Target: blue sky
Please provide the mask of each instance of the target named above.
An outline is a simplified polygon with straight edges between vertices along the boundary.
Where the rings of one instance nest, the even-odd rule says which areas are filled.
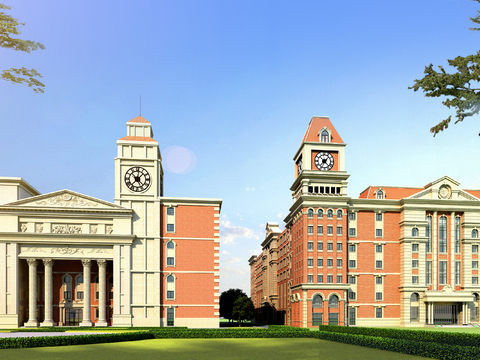
[[[37,94],[26,87],[0,81],[0,108],[1,176],[21,176],[44,194],[65,188],[113,202],[115,141],[126,135],[125,122],[139,115],[139,96],[142,95],[142,115],[151,122],[164,159],[166,196],[210,197],[223,199],[221,218],[221,292],[235,286],[250,293],[248,257],[260,253],[266,221],[282,222],[292,202],[289,189],[294,179],[294,157],[312,115],[328,115],[346,144],[346,169],[350,174],[348,195],[355,198],[369,185],[422,186],[446,174],[461,183],[462,188],[480,189],[478,166],[474,160],[480,157],[478,116],[453,126],[433,139],[429,128],[454,113],[443,106],[440,99],[425,98],[422,93],[407,89],[422,76],[426,64],[447,65],[447,59],[476,53],[479,49],[480,33],[467,30],[480,5],[469,0],[311,1],[127,1],[2,0],[13,9],[6,12],[26,23],[20,37],[42,42],[47,49],[27,54],[0,48],[0,69],[25,66],[40,72],[46,85],[45,94]]]

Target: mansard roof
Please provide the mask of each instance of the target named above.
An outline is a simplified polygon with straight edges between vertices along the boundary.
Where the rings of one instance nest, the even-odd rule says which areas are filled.
[[[303,142],[319,142],[319,132],[325,127],[329,129],[331,133],[331,143],[343,143],[343,141],[335,128],[329,119],[329,117],[325,116],[320,117],[314,116],[310,121],[309,125],[302,141]]]

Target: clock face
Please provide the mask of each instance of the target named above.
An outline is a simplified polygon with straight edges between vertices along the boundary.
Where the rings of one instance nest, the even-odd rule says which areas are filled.
[[[302,171],[302,160],[301,158],[298,162],[298,175],[300,175]]]
[[[326,152],[320,152],[316,155],[315,160],[315,164],[318,169],[322,171],[328,171],[332,168],[334,164],[334,160],[332,155],[330,153]]]
[[[125,174],[124,180],[126,185],[131,191],[138,192],[142,192],[148,189],[151,183],[151,179],[150,175],[147,170],[142,167],[130,167]]]

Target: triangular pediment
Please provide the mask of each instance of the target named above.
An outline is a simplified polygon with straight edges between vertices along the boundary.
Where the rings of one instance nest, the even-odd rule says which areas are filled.
[[[124,209],[124,208],[109,202],[85,195],[69,190],[62,190],[54,192],[40,195],[28,198],[2,205],[3,206],[35,207],[44,207],[67,208],[109,209]]]
[[[409,197],[411,199],[426,199],[449,200],[460,200],[479,201],[480,199],[474,196],[459,188],[460,183],[453,179],[447,176],[444,176],[426,185],[423,190],[414,194]]]

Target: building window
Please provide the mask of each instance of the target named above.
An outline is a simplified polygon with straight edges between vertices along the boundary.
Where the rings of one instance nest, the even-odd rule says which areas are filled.
[[[337,283],[339,284],[343,283],[343,280],[342,275],[337,275]]]
[[[167,232],[174,232],[174,224],[167,224]]]
[[[356,277],[354,276],[349,276],[348,279],[349,284],[355,284],[356,282]]]
[[[376,292],[376,299],[377,301],[381,301],[383,299],[383,295],[382,292]]]
[[[327,278],[327,283],[333,283],[333,275],[328,275]]]
[[[327,235],[333,235],[333,226],[327,226]]]
[[[174,297],[174,291],[167,291],[167,299],[173,299]]]
[[[377,318],[381,318],[383,317],[382,314],[383,316],[382,312],[382,308],[376,308],[376,310],[375,317]]]
[[[167,311],[167,326],[174,326],[174,309],[172,308],[168,308]]]
[[[307,247],[308,251],[313,251],[313,242],[309,241],[308,243],[307,241]]]
[[[376,237],[382,237],[382,229],[376,229]]]
[[[384,279],[380,276],[377,276],[376,279],[376,284],[382,284],[383,280]]]
[[[328,242],[327,245],[327,251],[333,251],[333,244],[332,242]]]
[[[349,244],[349,250],[350,252],[354,252],[356,251],[356,247],[355,244]]]
[[[309,235],[312,235],[313,233],[313,225],[308,225],[307,230]]]
[[[412,284],[418,284],[418,277],[419,276],[416,275],[412,276]]]
[[[167,257],[167,265],[173,265],[171,266],[175,265],[174,262],[174,257]]]
[[[431,216],[427,216],[426,234],[427,239],[426,248],[426,252],[431,252],[431,224],[432,218]]]
[[[352,291],[349,291],[349,300],[356,300],[356,293]]]
[[[447,282],[447,261],[439,261],[439,284],[446,284]]]
[[[322,308],[322,305],[323,301],[321,296],[317,294],[313,296],[312,303],[312,307],[315,308]]]
[[[323,235],[323,227],[322,225],[318,225],[317,228],[317,234],[319,235]]]
[[[412,259],[412,268],[418,268],[418,260],[414,259],[413,261]]]
[[[478,245],[472,245],[472,253],[478,253]]]
[[[356,261],[354,260],[349,260],[349,267],[352,268],[356,268]]]
[[[418,244],[412,244],[412,252],[418,252]]]
[[[169,207],[168,209],[167,207],[167,215],[174,215],[174,209],[173,207]]]
[[[418,228],[413,228],[412,231],[412,237],[417,237],[418,235]]]
[[[313,218],[313,209],[308,209],[308,218]]]
[[[379,199],[384,199],[384,194],[382,190],[378,190],[376,194],[376,198]]]
[[[342,259],[337,259],[337,267],[342,267]]]
[[[333,267],[333,259],[327,259],[327,267]]]
[[[478,231],[477,229],[473,229],[472,232],[472,238],[478,238]]]
[[[309,283],[313,283],[313,275],[309,274],[307,278],[307,282]]]
[[[79,300],[83,300],[84,298],[84,292],[82,291],[77,291],[77,294],[76,299]]]
[[[455,253],[460,253],[460,219],[459,217],[455,217]]]
[[[472,279],[472,285],[478,285],[478,276],[473,276]]]
[[[427,261],[426,268],[426,284],[431,284],[431,277],[432,265],[432,261]]]
[[[314,259],[310,258],[306,261],[308,261],[308,265],[309,267],[313,267],[313,260]]]
[[[318,209],[318,216],[317,214],[318,218],[323,218],[323,209]]]
[[[327,218],[333,218],[333,210],[331,209],[330,208],[327,212]]]
[[[354,220],[356,219],[356,215],[355,212],[350,212],[349,215],[349,220]]]
[[[317,275],[317,283],[323,283],[323,275],[319,275],[321,274]]]
[[[342,243],[337,243],[337,251],[342,251]]]
[[[472,261],[472,269],[478,269],[478,261],[476,260],[474,261]]]
[[[447,252],[447,219],[445,216],[441,216],[439,220],[439,252],[443,253]]]
[[[377,259],[376,263],[376,267],[377,269],[381,269],[383,266],[382,265],[382,261],[378,261]]]
[[[383,251],[382,246],[383,245],[376,245],[376,251],[377,253],[381,253]]]
[[[461,262],[459,261],[455,261],[455,284],[460,284],[461,282]]]
[[[342,219],[342,214],[343,216],[342,210],[337,210],[337,219]]]
[[[337,226],[337,235],[342,235],[342,227],[341,226]]]
[[[166,279],[167,285],[167,299],[174,299],[175,297],[175,277],[172,275],[168,275]]]
[[[354,307],[350,307],[352,308],[349,308],[349,325],[352,326],[356,325],[356,312]]]
[[[417,293],[412,293],[410,301],[410,321],[413,322],[418,322],[418,298],[419,298]]]
[[[317,242],[317,251],[323,251],[323,242]]]
[[[382,221],[382,213],[376,213],[376,221]]]
[[[349,231],[349,235],[352,236],[356,236],[356,229],[354,228],[350,228]]]
[[[323,142],[328,143],[329,141],[329,134],[327,130],[323,130],[321,134],[321,142]]]
[[[175,244],[171,241],[170,240],[167,244],[167,249],[173,249],[175,248]]]
[[[332,295],[329,300],[329,308],[338,308],[339,306],[339,300],[337,296],[336,295]]]
[[[317,266],[319,267],[323,267],[323,260],[322,258],[318,258],[317,261]]]

